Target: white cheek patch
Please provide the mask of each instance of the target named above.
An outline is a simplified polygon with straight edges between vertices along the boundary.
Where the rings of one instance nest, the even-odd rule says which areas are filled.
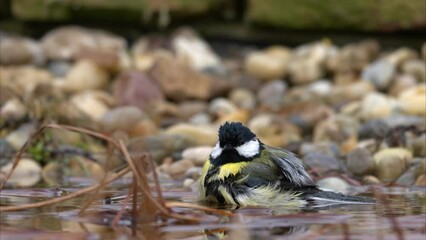
[[[211,157],[214,159],[221,155],[221,154],[223,150],[220,146],[219,143],[220,142],[218,142],[213,149],[211,153]]]
[[[240,155],[245,157],[248,158],[252,157],[258,154],[259,154],[259,141],[256,139],[254,139],[250,141],[236,148],[236,149]]]

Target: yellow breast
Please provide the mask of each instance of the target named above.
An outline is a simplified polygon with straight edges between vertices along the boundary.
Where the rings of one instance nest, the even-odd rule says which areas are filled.
[[[219,180],[223,180],[227,177],[231,175],[235,175],[248,163],[246,162],[239,162],[237,163],[228,163],[221,166],[220,169],[219,173],[217,177]]]

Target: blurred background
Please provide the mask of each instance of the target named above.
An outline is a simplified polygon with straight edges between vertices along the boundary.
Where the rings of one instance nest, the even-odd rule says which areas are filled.
[[[395,238],[392,223],[398,220],[408,239],[424,239],[426,168],[426,0],[364,0],[348,1],[326,0],[14,0],[0,0],[0,180],[11,171],[15,154],[31,139],[0,197],[0,207],[31,203],[41,198],[49,199],[90,186],[107,172],[112,173],[124,165],[124,160],[111,152],[107,142],[86,134],[57,129],[47,129],[34,137],[34,133],[45,123],[65,124],[89,129],[123,141],[135,159],[141,159],[146,150],[151,153],[167,200],[196,203],[198,180],[201,169],[217,141],[217,130],[224,121],[238,121],[244,123],[266,144],[287,149],[297,154],[319,186],[348,194],[359,193],[376,197],[379,191],[389,199],[389,206],[352,207],[325,211],[347,215],[338,222],[329,215],[323,219],[310,214],[299,223],[293,219],[259,220],[263,225],[247,225],[250,235],[262,239],[294,231],[270,229],[271,225],[287,224],[295,227],[294,234],[313,233],[307,237],[329,235],[337,240],[336,233],[352,234],[367,238],[380,235],[384,239]],[[8,227],[11,238],[21,230],[61,231],[87,234],[87,229],[77,225],[80,218],[64,221],[63,216],[75,216],[87,199],[81,197],[57,206],[44,208],[33,212],[0,214],[2,229]],[[108,190],[101,192],[108,203],[111,196],[127,195],[131,179],[127,176]],[[274,215],[271,211],[241,209],[243,215]],[[187,236],[198,236],[205,225],[188,232]],[[176,238],[174,228],[162,229],[172,238]],[[114,238],[106,225],[105,238]],[[98,201],[94,209],[102,211],[104,205]],[[89,220],[97,230],[101,221]],[[103,168],[111,155],[112,161],[108,168]],[[221,229],[230,222],[221,223]]]
[[[131,0],[113,1],[91,0],[2,0],[1,5],[0,41],[1,113],[1,166],[11,163],[12,157],[43,122],[54,122],[89,128],[122,138],[134,152],[151,150],[157,163],[166,174],[175,169],[180,169],[179,173],[170,173],[173,177],[196,180],[198,169],[217,140],[217,129],[224,121],[239,121],[245,123],[267,144],[290,149],[300,155],[310,168],[325,168],[317,177],[332,171],[348,174],[358,181],[394,182],[410,168],[402,158],[425,157],[424,140],[426,107],[425,82],[425,62],[426,50],[424,30],[426,25],[426,0],[360,0],[356,1],[310,0],[234,0],[230,1],[166,0]],[[28,156],[44,167],[63,154],[70,152],[91,157],[99,153],[101,162],[105,161],[106,145],[85,138],[47,134],[31,146]],[[370,156],[390,147],[404,147],[400,160],[375,163]],[[197,163],[181,161],[184,149],[205,146]],[[360,163],[347,156],[353,151],[361,151],[366,161]],[[416,180],[423,184],[418,173],[405,184],[412,185]],[[192,175],[186,171],[189,165],[195,167]],[[397,164],[400,168],[392,173],[392,164]],[[167,168],[171,164],[176,164],[182,168]],[[368,180],[369,175],[379,179]]]

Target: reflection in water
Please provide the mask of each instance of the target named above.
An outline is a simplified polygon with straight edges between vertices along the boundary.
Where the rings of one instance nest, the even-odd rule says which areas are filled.
[[[424,236],[426,221],[426,194],[424,188],[382,188],[381,190],[387,199],[388,204],[362,205],[336,205],[317,208],[294,209],[278,208],[260,208],[250,207],[244,208],[226,207],[236,214],[232,217],[221,217],[217,222],[199,223],[178,223],[172,220],[166,222],[158,221],[139,224],[133,230],[138,239],[243,239],[261,239],[302,238],[309,239],[313,236],[328,236],[328,239],[341,239],[345,236],[363,238],[363,236],[381,236],[382,240],[390,236],[395,239],[395,228],[401,230],[406,239],[414,239],[419,236]],[[12,235],[24,238],[29,234],[35,237],[54,231],[55,233],[82,234],[83,238],[91,236],[103,239],[115,239],[119,237],[125,239],[132,235],[132,218],[129,213],[125,212],[119,222],[118,227],[111,227],[111,223],[121,207],[122,200],[111,201],[107,205],[101,197],[96,205],[91,206],[84,217],[78,216],[78,211],[86,198],[83,197],[52,206],[29,210],[0,214],[0,218],[3,236]],[[55,197],[51,191],[45,189],[35,190],[5,190],[1,192],[0,201],[1,205],[18,204],[40,201],[40,200]],[[194,194],[181,189],[171,188],[174,190],[164,192],[165,198],[188,202],[195,202]],[[115,196],[122,195],[126,191],[110,191],[103,196]],[[215,217],[200,211],[193,214]],[[373,196],[372,192],[365,193]],[[76,189],[67,189],[71,192]],[[139,216],[140,220],[145,217]]]

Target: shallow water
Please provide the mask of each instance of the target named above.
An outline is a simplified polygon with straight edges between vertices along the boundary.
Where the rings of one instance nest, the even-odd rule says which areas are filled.
[[[387,188],[375,188],[375,193],[389,200],[387,204],[380,203],[371,205],[343,205],[314,210],[310,209],[292,210],[280,208],[251,208],[229,209],[236,214],[232,217],[222,217],[196,210],[191,212],[207,218],[208,221],[200,223],[184,223],[173,220],[149,222],[143,224],[139,224],[136,230],[138,238],[155,239],[311,239],[425,239],[426,225],[426,193],[425,188],[403,188],[397,187]],[[0,216],[1,224],[1,239],[117,239],[131,239],[131,219],[129,214],[124,214],[117,228],[110,225],[122,205],[122,199],[106,206],[102,200],[97,200],[88,210],[87,215],[80,217],[78,213],[82,205],[88,197],[80,197],[58,204],[41,208],[14,212],[2,212]],[[51,189],[47,188],[33,189],[8,189],[1,191],[0,200],[1,205],[17,205],[49,199],[61,194],[75,191],[92,183],[86,179],[73,179],[72,188]],[[176,187],[176,183],[171,182],[162,184],[164,197],[168,200],[192,203],[196,203],[196,194],[188,189]],[[124,186],[129,182],[122,180],[115,183],[111,190],[101,192],[100,196],[118,196],[126,194],[128,190]],[[350,189],[350,193],[374,196],[373,189],[364,187]],[[182,208],[172,208],[177,212],[189,211]]]

